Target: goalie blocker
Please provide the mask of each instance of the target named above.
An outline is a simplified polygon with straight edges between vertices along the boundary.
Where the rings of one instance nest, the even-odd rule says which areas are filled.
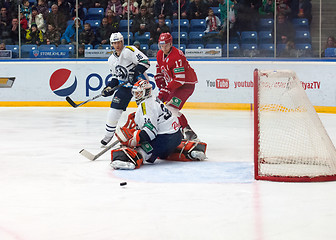
[[[132,148],[124,146],[120,147],[111,151],[111,165],[113,169],[131,170],[140,168],[143,163],[146,154],[141,147],[137,149]],[[176,148],[174,152],[169,155],[165,160],[176,161],[181,161],[185,162],[190,161],[203,161],[206,157],[205,153],[206,153],[207,144],[203,142],[199,142],[193,141],[182,140],[181,144]],[[143,147],[148,148],[148,145]]]

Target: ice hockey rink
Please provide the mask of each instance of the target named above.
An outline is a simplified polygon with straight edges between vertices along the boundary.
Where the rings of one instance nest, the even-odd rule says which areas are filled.
[[[178,162],[158,161],[152,165],[147,164],[134,171],[115,171],[109,166],[111,154],[107,153],[95,161],[89,161],[78,153],[84,148],[95,154],[101,151],[99,143],[103,135],[107,108],[33,107],[1,107],[0,112],[0,240],[168,240],[317,240],[336,240],[336,182],[308,183],[284,183],[261,181],[255,181],[253,175],[253,113],[249,111],[195,110],[188,109],[184,111],[192,127],[203,141],[208,144],[207,160],[203,162]],[[336,114],[319,114],[332,140],[336,144]],[[127,186],[120,186],[120,182],[127,182]]]

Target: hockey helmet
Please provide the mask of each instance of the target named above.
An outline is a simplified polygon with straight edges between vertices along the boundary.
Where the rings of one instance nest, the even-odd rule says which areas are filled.
[[[113,41],[114,42],[124,41],[124,37],[123,36],[120,32],[115,32],[117,33],[112,33],[110,37],[110,42],[112,46]]]
[[[151,97],[152,95],[152,87],[151,82],[150,84],[148,80],[141,79],[135,83],[132,89],[132,93],[134,97],[137,104],[138,105],[145,99]]]
[[[159,37],[159,44],[163,44],[172,43],[173,41],[172,35],[168,32],[166,33],[161,33]]]

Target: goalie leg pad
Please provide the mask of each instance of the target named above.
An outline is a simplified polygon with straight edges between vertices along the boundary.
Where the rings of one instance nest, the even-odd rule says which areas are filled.
[[[206,153],[207,144],[203,142],[199,142],[193,141],[182,140],[181,144],[176,148],[174,152],[167,157],[166,160],[177,161],[203,161],[206,157],[205,153]]]
[[[136,151],[135,149],[127,147],[120,147],[122,148],[115,149],[111,151],[111,167],[115,169],[128,170],[130,170],[140,168],[143,162],[143,158],[141,154]]]

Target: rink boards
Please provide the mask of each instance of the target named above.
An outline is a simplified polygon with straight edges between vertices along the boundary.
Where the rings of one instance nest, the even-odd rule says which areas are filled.
[[[257,61],[229,60],[206,60],[189,60],[190,64],[196,71],[198,78],[194,94],[189,99],[184,108],[205,109],[224,109],[251,110],[253,99],[253,72],[255,68],[266,70],[275,70],[286,69],[295,71],[315,109],[319,112],[329,112],[336,113],[336,86],[335,82],[336,70],[334,61],[301,61],[269,61],[263,60]],[[111,77],[107,61],[97,60],[82,60],[74,61],[0,61],[0,77],[16,77],[12,88],[0,89],[0,106],[69,106],[64,97],[69,96],[75,101],[84,101],[99,94]],[[112,98],[100,98],[85,105],[89,107],[108,107]],[[158,91],[154,83],[154,77],[156,69],[156,61],[151,61],[151,66],[147,73],[154,88],[154,94]],[[135,107],[135,103],[131,101],[131,107]]]

